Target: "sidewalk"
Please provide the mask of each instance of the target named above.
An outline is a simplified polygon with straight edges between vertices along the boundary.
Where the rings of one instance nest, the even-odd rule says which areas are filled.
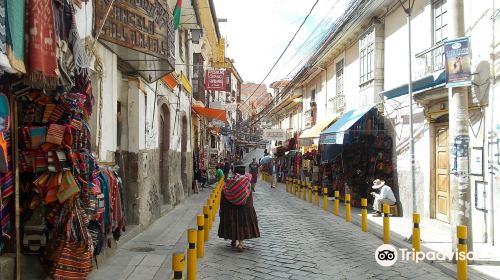
[[[469,279],[500,279],[500,248],[483,243],[474,243],[474,252],[479,253],[478,257],[473,265],[469,265]],[[421,248],[422,252],[432,251],[449,253],[452,249],[450,229],[450,225],[436,220],[428,219],[420,222],[421,236]],[[390,217],[391,241],[396,247],[412,249],[412,243],[411,239],[413,224],[411,219],[400,217]],[[383,218],[368,214],[368,231],[373,234],[381,238],[383,237]],[[456,265],[448,262],[432,262],[431,264],[439,268],[444,272],[453,277],[456,277]],[[351,207],[351,222],[361,227],[361,208]],[[345,209],[343,201],[340,201],[339,213],[339,217],[345,217]],[[328,201],[328,211],[333,214],[333,209],[334,201]],[[279,184],[280,190],[286,192],[285,184]],[[319,207],[323,208],[323,201],[321,196]],[[290,193],[291,199],[300,199]],[[315,207],[313,203],[310,207]]]
[[[90,274],[89,279],[93,280],[124,279],[130,280],[157,279],[170,279],[171,273],[171,257],[174,252],[185,251],[187,244],[187,229],[192,228],[196,228],[196,215],[202,214],[202,207],[211,193],[212,187],[198,193],[189,197],[184,201],[158,220],[137,236],[116,249],[115,254],[106,259],[103,263],[98,263],[99,267]]]

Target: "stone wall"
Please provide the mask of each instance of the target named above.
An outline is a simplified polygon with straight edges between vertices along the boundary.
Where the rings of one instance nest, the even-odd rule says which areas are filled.
[[[120,174],[124,183],[124,195],[125,209],[127,224],[138,224],[145,228],[161,216],[161,206],[165,204],[175,206],[182,202],[188,195],[192,193],[191,189],[193,177],[192,153],[183,153],[175,151],[168,151],[163,157],[167,160],[161,161],[159,148],[136,153],[126,152],[124,151],[117,153],[117,161],[121,167]],[[183,156],[186,162],[186,166],[185,170],[181,170],[182,160]],[[166,175],[162,184],[161,171],[166,170]]]

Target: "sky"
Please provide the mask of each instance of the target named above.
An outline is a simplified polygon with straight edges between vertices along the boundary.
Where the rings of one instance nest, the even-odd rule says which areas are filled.
[[[219,22],[219,28],[228,45],[226,50],[227,56],[235,60],[235,66],[245,82],[251,82],[260,83],[291,39],[314,4],[318,0],[214,0],[217,17],[227,19],[227,22]],[[277,66],[265,81],[267,85],[274,81],[291,77],[295,71],[299,70],[308,54],[313,50],[313,46],[326,34],[325,29],[341,14],[347,0],[319,0],[311,15]]]

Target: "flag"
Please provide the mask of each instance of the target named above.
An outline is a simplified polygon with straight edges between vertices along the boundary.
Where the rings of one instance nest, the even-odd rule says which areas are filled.
[[[177,0],[177,3],[175,7],[173,12],[174,22],[174,30],[177,30],[180,24],[181,12],[182,0]]]

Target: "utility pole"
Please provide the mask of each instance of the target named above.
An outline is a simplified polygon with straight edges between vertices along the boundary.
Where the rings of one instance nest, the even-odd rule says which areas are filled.
[[[457,242],[456,229],[457,225],[463,225],[467,226],[467,249],[473,252],[473,244],[471,208],[471,198],[469,168],[469,144],[470,140],[469,133],[469,116],[467,87],[451,87],[448,89],[449,101],[449,124],[450,134],[449,139],[450,151],[450,163],[452,171],[450,175],[451,215],[450,219],[452,242],[452,250],[455,250]],[[463,0],[448,0],[448,39],[456,39],[465,35],[464,20],[464,7]]]
[[[413,213],[418,213],[417,204],[417,195],[415,177],[415,156],[414,137],[413,114],[413,100],[412,77],[412,55],[411,46],[412,42],[411,35],[411,15],[415,0],[411,1],[411,0],[408,1],[408,7],[405,7],[404,3],[400,0],[399,1],[407,16],[408,30],[408,56],[409,70],[408,93],[410,98],[409,111],[410,109],[409,115],[410,137],[409,141],[410,149],[411,178],[412,202],[412,209]]]

